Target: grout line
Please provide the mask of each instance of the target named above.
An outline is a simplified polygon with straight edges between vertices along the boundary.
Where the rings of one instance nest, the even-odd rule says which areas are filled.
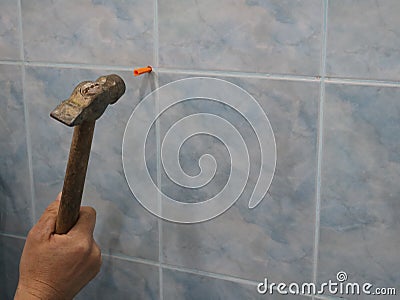
[[[167,68],[160,68],[156,67],[156,59],[153,68],[153,73],[163,73],[187,75],[210,76],[263,79],[305,82],[320,82],[320,76],[315,76],[298,75],[288,74],[259,73],[228,71],[204,70],[179,69]],[[0,60],[0,64],[5,65],[21,65],[39,67],[77,69],[120,71],[127,71],[131,72],[134,68],[143,66],[120,66],[74,63],[63,63],[41,62],[26,62],[18,60]],[[325,83],[335,84],[368,86],[387,87],[400,87],[400,81],[372,79],[352,78],[325,76]]]
[[[164,73],[188,75],[215,76],[235,77],[252,78],[279,80],[301,81],[312,82],[319,82],[319,76],[310,76],[298,75],[280,74],[258,73],[246,72],[226,71],[204,70],[179,69],[161,68],[157,67],[159,63],[158,38],[158,31],[154,37],[154,53],[153,58],[154,62],[153,69],[154,73]],[[0,64],[11,64],[16,65],[23,64],[27,66],[57,68],[69,68],[90,69],[118,71],[132,71],[134,68],[142,66],[119,66],[91,64],[73,63],[38,62],[33,62],[13,60],[8,60],[6,61],[0,60]]]
[[[361,79],[342,78],[330,77],[326,77],[325,80],[326,83],[334,84],[351,85],[375,86],[380,87],[400,87],[400,82],[392,81],[377,80]]]
[[[249,78],[261,79],[282,80],[294,81],[317,82],[321,79],[317,76],[294,75],[282,74],[257,73],[250,72],[228,71],[207,70],[185,69],[161,68],[155,68],[155,71],[159,73],[179,74],[186,75],[190,75],[211,76]]]
[[[158,18],[158,0],[154,0],[154,25],[153,23],[154,28],[153,47],[154,51],[153,53],[153,57],[154,67],[157,68],[158,68],[159,64],[159,37]]]
[[[102,253],[102,256],[110,258],[120,259],[119,260],[132,262],[137,263],[139,263],[156,267],[159,267],[160,264],[158,262],[148,259],[139,258],[122,255],[116,254],[110,254]]]
[[[161,219],[157,217],[158,237],[159,243],[158,243],[159,281],[159,299],[163,300],[164,296],[163,281],[163,269],[162,264],[163,258],[162,254],[163,244],[163,224]],[[154,32],[153,43],[153,67],[157,69],[159,64],[159,39],[158,16],[158,0],[154,0],[154,21],[153,28]],[[155,123],[156,143],[157,165],[156,169],[157,175],[157,185],[161,191],[161,172],[160,149],[160,123],[158,118]],[[159,100],[158,93],[156,93],[156,99],[155,104],[156,114],[159,110]],[[155,80],[155,89],[157,90],[159,87],[159,80],[156,71],[156,76],[154,76]],[[157,195],[157,200],[160,210],[161,208],[161,196],[159,192]]]
[[[182,272],[190,274],[204,276],[210,278],[218,279],[237,283],[247,285],[254,286],[258,286],[259,282],[254,281],[237,277],[233,276],[226,275],[210,272],[192,269],[183,267],[166,264],[162,264],[165,269]]]
[[[40,62],[30,62],[26,61],[24,64],[28,66],[42,67],[59,68],[74,68],[94,70],[100,70],[131,71],[135,68],[138,67],[144,67],[142,66],[122,66],[114,65],[116,66],[108,65],[87,64],[79,63],[62,63]]]
[[[160,296],[160,300],[163,300],[163,269],[162,265],[163,259],[163,225],[162,221],[159,217],[157,221],[158,223],[158,227],[159,247],[158,251],[159,271],[159,278]],[[161,179],[159,166],[157,166],[157,182],[159,183],[159,187],[161,190]],[[161,197],[159,193],[157,197],[159,205],[161,205]],[[158,129],[155,130],[159,132],[159,124],[155,124]],[[157,165],[159,165],[159,159],[157,159]],[[157,138],[158,142],[159,138]],[[158,149],[157,152],[158,154]]]
[[[109,65],[94,64],[74,63],[66,63],[48,62],[32,61],[10,60],[0,60],[0,64],[11,65],[22,65],[34,67],[60,68],[73,69],[105,70],[118,71],[129,71],[129,72],[138,67],[144,67],[142,66],[135,66],[129,67],[131,66]]]
[[[321,63],[320,67],[321,73],[320,92],[320,96],[318,116],[318,124],[317,151],[316,190],[315,197],[316,201],[315,206],[315,225],[314,240],[313,271],[312,278],[314,283],[317,284],[318,262],[320,235],[320,218],[321,196],[321,166],[323,157],[323,149],[324,113],[325,91],[326,60],[327,44],[328,4],[328,0],[324,0],[323,3],[322,41],[321,54]]]
[[[27,100],[25,96],[26,78],[26,74],[25,65],[23,62],[25,58],[24,55],[23,29],[22,14],[22,5],[21,0],[18,1],[19,20],[19,24],[20,52],[22,80],[22,94],[24,111],[25,129],[27,149],[28,163],[29,182],[30,186],[31,202],[31,224],[32,226],[36,219],[35,198],[35,193],[33,176],[32,155],[32,150],[30,128],[30,123],[28,107]]]
[[[8,233],[0,232],[0,236],[11,238],[19,239],[20,240],[26,240],[26,237],[25,236],[21,236],[13,234]]]
[[[103,254],[102,252],[102,256],[136,263],[139,263],[156,267],[161,267],[170,270],[183,272],[191,274],[204,276],[224,280],[244,284],[248,285],[257,286],[258,282],[250,280],[232,276],[204,271],[187,268],[164,263],[160,263],[156,261],[148,259],[138,258],[115,254]]]
[[[23,61],[17,60],[0,60],[0,64],[5,65],[20,66],[22,66],[24,64]]]
[[[328,0],[322,0],[322,30],[321,43],[320,64],[320,71],[321,81],[325,80],[326,76],[326,71],[327,41],[327,20]]]
[[[160,300],[164,299],[163,298],[163,267],[162,269],[163,255],[162,253],[163,249],[163,223],[160,217],[157,217],[158,234],[159,244],[158,252],[159,270],[159,276],[160,296]],[[156,163],[156,169],[157,174],[156,178],[158,187],[161,192],[161,155],[160,150],[161,152],[160,139],[160,123],[158,117],[155,123],[156,143],[156,156],[157,154]],[[162,200],[160,192],[157,195],[157,204],[158,202],[160,213],[162,210]],[[159,97],[158,92],[156,92],[155,109],[157,114],[159,110]],[[156,91],[159,87],[158,76],[155,76],[155,85]]]

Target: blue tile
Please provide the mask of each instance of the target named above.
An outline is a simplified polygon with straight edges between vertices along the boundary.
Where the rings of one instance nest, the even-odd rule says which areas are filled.
[[[287,295],[281,295],[274,291],[270,294],[263,295],[258,293],[256,285],[249,285],[241,283],[228,281],[227,280],[212,278],[205,276],[193,274],[172,270],[163,270],[163,284],[164,300],[179,300],[188,299],[197,300],[208,299],[212,300],[223,299],[264,299],[283,300],[287,299],[294,300],[302,300],[311,299],[303,296]]]
[[[235,204],[223,214],[212,220],[195,224],[178,224],[170,222],[163,222],[163,258],[166,263],[254,280],[260,280],[267,276],[272,280],[311,280],[314,234],[316,142],[317,104],[319,86],[315,83],[302,83],[286,81],[273,81],[258,79],[249,79],[227,78],[232,82],[243,88],[255,97],[268,116],[275,133],[277,148],[277,168],[268,194],[258,207],[252,210],[248,210],[248,200],[257,180],[257,168],[260,164],[260,150],[254,134],[240,116],[226,107],[201,100],[192,100],[173,106],[160,117],[160,137],[162,142],[166,130],[176,121],[194,112],[207,112],[217,114],[232,122],[244,139],[249,150],[251,166],[249,180],[243,193]],[[229,175],[228,161],[226,155],[226,149],[215,139],[199,136],[185,142],[180,150],[180,160],[182,168],[189,174],[193,175],[199,172],[198,159],[202,154],[209,153],[214,155],[221,170],[203,190],[182,189],[162,175],[162,191],[178,201],[185,202],[197,202],[206,200],[223,188]],[[162,84],[175,80],[176,76],[161,74],[160,79]]]
[[[153,259],[158,259],[158,236],[157,219],[145,211],[133,196],[125,180],[122,165],[122,157],[121,153],[124,129],[133,109],[143,96],[149,92],[154,84],[152,77],[133,78],[131,72],[118,72],[124,79],[127,86],[126,94],[114,105],[108,108],[104,114],[96,123],[95,131],[83,198],[83,204],[93,206],[97,211],[97,221],[95,233],[95,237],[104,253],[119,253],[131,256]],[[50,118],[49,113],[63,100],[69,97],[71,92],[78,83],[85,80],[94,80],[99,76],[112,73],[111,71],[94,71],[74,69],[34,68],[27,68],[26,79],[26,95],[29,95],[28,100],[30,116],[30,126],[32,134],[32,153],[34,181],[36,202],[36,219],[38,219],[43,210],[55,197],[62,188],[65,171],[73,129],[66,126]],[[156,172],[154,165],[150,172]]]
[[[111,65],[146,65],[152,63],[153,53],[153,1],[92,1],[86,0],[62,1],[56,2],[48,0],[35,3],[31,1],[22,1],[22,8],[25,58],[30,61],[62,62]]]
[[[13,299],[16,289],[18,283],[19,271],[19,263],[25,241],[23,239],[19,239],[7,237],[0,235],[0,297],[2,299]]]
[[[399,34],[400,36],[400,20],[397,13],[400,9],[400,2],[396,0],[379,1],[369,0],[342,0],[340,1],[329,1],[328,23],[327,60],[327,73],[332,76],[375,79],[384,79],[399,80],[400,76],[398,71],[399,67],[400,55],[399,49],[400,45]]]
[[[400,175],[400,146],[399,142],[400,123],[399,119],[400,111],[400,88],[391,88],[356,86],[328,85],[325,109],[325,121],[322,184],[321,221],[319,255],[319,280],[324,281],[335,278],[337,271],[347,271],[349,282],[370,282],[376,287],[398,287],[400,283],[398,251],[400,240],[398,233],[400,229],[399,218],[400,205],[399,201],[400,189],[398,182]]]
[[[0,191],[0,197],[1,201],[0,210],[0,231],[15,234],[25,235],[32,225],[31,214],[31,198],[26,136],[24,116],[24,107],[22,93],[22,79],[21,68],[18,66],[0,65],[0,88],[2,92],[0,99],[1,106],[0,117]]]
[[[19,25],[19,21],[18,0],[3,0],[0,4],[0,60],[16,60],[20,59],[20,42]]]
[[[100,273],[77,295],[76,299],[159,299],[159,268],[149,265],[141,264],[110,257],[103,257],[103,262]]]
[[[165,67],[192,69],[204,69],[238,71],[315,75],[319,74],[319,65],[321,38],[321,20],[322,13],[320,0],[293,1],[269,0],[254,0],[240,1],[236,0],[208,1],[165,0],[159,2],[159,24],[160,66]]]

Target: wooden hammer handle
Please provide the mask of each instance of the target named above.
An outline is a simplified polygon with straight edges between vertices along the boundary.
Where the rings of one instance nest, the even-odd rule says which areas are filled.
[[[64,182],[60,204],[56,222],[56,228],[55,232],[58,234],[65,234],[73,227],[78,219],[85,180],[91,147],[95,124],[95,121],[86,121],[79,125],[74,127],[74,130]]]

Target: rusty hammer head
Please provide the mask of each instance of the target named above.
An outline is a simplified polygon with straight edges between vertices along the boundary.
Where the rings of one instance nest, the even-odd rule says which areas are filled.
[[[102,115],[108,105],[115,103],[124,93],[126,88],[123,79],[115,74],[99,77],[95,82],[87,81],[82,82],[76,86],[69,99],[65,100],[54,109],[50,114],[51,117],[69,126],[74,126],[79,125],[86,121],[95,121]]]

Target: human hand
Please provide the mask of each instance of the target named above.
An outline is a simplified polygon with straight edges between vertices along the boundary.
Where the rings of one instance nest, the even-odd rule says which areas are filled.
[[[61,192],[55,201],[48,206],[38,222],[29,232],[24,248],[20,262],[20,266],[19,270],[20,274],[15,299],[71,299],[91,280],[96,276],[100,269],[101,263],[101,253],[100,249],[93,238],[93,234],[96,218],[96,212],[92,207],[82,206],[80,210],[79,219],[72,229],[66,234],[55,234],[55,225],[61,196]]]

